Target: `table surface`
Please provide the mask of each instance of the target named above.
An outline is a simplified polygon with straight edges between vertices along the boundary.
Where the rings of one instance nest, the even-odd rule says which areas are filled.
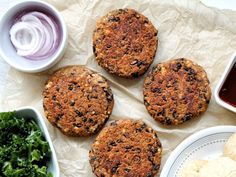
[[[209,0],[201,0],[202,2],[208,6],[211,6],[222,9],[229,9],[236,10],[236,1],[228,0],[213,0],[215,1]],[[0,94],[4,86],[6,81],[6,77],[8,72],[10,68],[8,64],[0,57]],[[15,0],[0,0],[0,19],[1,17],[1,16],[8,7],[15,2],[17,1]]]

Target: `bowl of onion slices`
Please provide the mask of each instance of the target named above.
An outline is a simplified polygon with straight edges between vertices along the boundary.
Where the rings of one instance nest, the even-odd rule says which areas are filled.
[[[0,49],[0,56],[9,64],[16,69],[25,72],[33,73],[40,72],[47,69],[51,67],[59,61],[62,57],[65,51],[67,44],[68,35],[67,28],[65,22],[63,18],[56,8],[49,4],[45,2],[36,0],[28,0],[15,4],[8,9],[3,15],[0,22],[0,34],[1,38]]]

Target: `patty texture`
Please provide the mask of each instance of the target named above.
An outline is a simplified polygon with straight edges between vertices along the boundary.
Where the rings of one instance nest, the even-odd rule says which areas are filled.
[[[145,72],[151,64],[155,56],[156,51],[158,42],[157,35],[158,32],[149,20],[143,15],[132,9],[118,9],[110,12],[99,20],[96,25],[96,28],[93,35],[93,49],[97,62],[101,66],[110,73],[114,74],[121,77],[128,78],[135,78],[145,73]]]
[[[92,135],[96,133],[101,129],[108,119],[112,111],[114,102],[113,99],[113,95],[107,80],[97,73],[85,67],[81,66],[68,66],[60,69],[51,75],[46,84],[45,88],[43,92],[43,103],[45,114],[50,123],[60,129],[65,135],[72,136],[88,136]]]
[[[144,84],[143,92],[144,96],[144,103],[147,109],[150,114],[154,119],[162,124],[167,125],[176,125],[181,124],[191,119],[198,117],[201,113],[205,112],[207,108],[210,101],[211,95],[211,91],[208,78],[206,73],[203,68],[190,60],[182,58],[183,59],[176,59],[172,60],[162,63],[157,64],[147,76],[145,79]]]
[[[120,120],[112,122],[109,126],[105,127],[99,134],[92,146],[92,148],[89,153],[90,161],[94,174],[99,177],[152,177],[156,175],[160,167],[162,148],[161,144],[158,138],[157,134],[151,127],[147,126],[144,122],[140,121],[133,121],[128,119],[126,120]]]

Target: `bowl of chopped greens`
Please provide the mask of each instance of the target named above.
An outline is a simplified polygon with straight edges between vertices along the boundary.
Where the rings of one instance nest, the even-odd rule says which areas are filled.
[[[38,111],[31,107],[25,107],[12,112],[4,112],[0,113],[0,176],[3,177],[59,177],[59,168],[55,151],[46,126],[43,119]]]

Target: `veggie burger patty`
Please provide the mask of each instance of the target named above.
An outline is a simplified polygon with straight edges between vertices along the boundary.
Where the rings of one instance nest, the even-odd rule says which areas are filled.
[[[110,73],[123,77],[128,78],[133,78],[137,77],[141,75],[146,71],[153,61],[156,52],[157,46],[157,31],[148,18],[143,15],[132,9],[118,9],[110,12],[98,21],[93,36],[93,48],[96,59],[99,65],[101,66]]]
[[[195,63],[190,60],[182,58],[183,59],[178,59],[172,60],[162,63],[157,64],[147,76],[145,79],[144,84],[143,92],[144,96],[144,103],[148,111],[153,118],[157,121],[165,125],[178,125],[197,117],[206,110],[210,101],[211,95],[211,91],[208,78],[206,73],[202,67]]]
[[[131,177],[135,176],[144,177],[152,177],[156,175],[160,167],[162,147],[156,132],[152,128],[148,126],[142,121],[124,120],[119,120],[113,122],[108,126],[104,128],[99,134],[95,140],[89,153],[90,161],[94,174],[99,177],[103,176],[108,177],[114,176],[115,177],[125,177],[123,176]]]
[[[50,123],[60,129],[65,135],[72,136],[86,136],[93,135],[101,129],[108,119],[112,111],[114,102],[113,99],[113,95],[107,80],[97,73],[85,67],[81,66],[69,66],[60,69],[51,75],[46,84],[45,88],[43,92],[43,103],[45,114]]]

